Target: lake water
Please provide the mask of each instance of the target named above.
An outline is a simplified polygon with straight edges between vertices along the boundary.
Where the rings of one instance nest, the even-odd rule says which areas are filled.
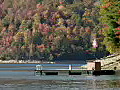
[[[61,75],[56,76],[54,75],[49,76],[41,75],[43,76],[37,75],[36,76],[34,72],[36,64],[0,64],[0,90],[120,90],[120,76],[114,75],[104,75],[100,76],[84,75]],[[46,65],[47,67],[47,64]]]

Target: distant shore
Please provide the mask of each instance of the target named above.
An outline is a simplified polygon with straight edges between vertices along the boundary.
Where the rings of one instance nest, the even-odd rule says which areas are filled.
[[[55,62],[46,61],[42,62],[44,61],[31,60],[0,60],[0,64],[43,64],[41,63],[45,64],[43,63],[50,64],[54,64]]]
[[[0,60],[0,64],[86,64],[86,62],[84,61],[79,60],[77,61],[73,61],[75,60],[71,61],[72,60],[65,61],[67,60],[63,61],[65,60],[59,61],[48,61],[50,60],[46,61],[42,60],[43,61],[39,60]]]

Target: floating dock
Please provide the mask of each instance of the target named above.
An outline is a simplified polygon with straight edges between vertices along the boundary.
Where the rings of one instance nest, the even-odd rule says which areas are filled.
[[[80,65],[74,65],[74,66],[70,64],[59,64],[55,65],[57,64],[52,65],[54,64],[48,66],[40,65],[36,65],[36,69],[35,72],[40,75],[80,75],[83,73],[80,71],[85,70],[87,69],[85,68]]]
[[[88,69],[83,66],[81,65],[74,65],[74,66],[71,64],[67,65],[69,64],[65,65],[59,64],[60,65],[56,64],[58,65],[53,64],[55,65],[51,64],[53,65],[50,64],[49,66],[40,65],[36,65],[35,74],[36,75],[85,75],[83,74],[92,75],[114,75],[115,73],[115,71],[113,70],[86,70]]]

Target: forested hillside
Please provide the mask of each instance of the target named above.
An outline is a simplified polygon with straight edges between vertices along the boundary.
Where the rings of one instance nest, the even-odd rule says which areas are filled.
[[[78,53],[95,54],[99,52],[103,52],[101,53],[107,52],[105,46],[103,42],[104,38],[103,31],[105,30],[101,29],[105,26],[99,21],[100,17],[100,14],[99,14],[101,2],[98,0],[99,1],[93,0],[0,0],[0,59],[4,60],[15,59],[20,60],[18,59],[23,59],[28,60],[26,59],[47,60],[52,60],[65,54],[70,54],[78,52]],[[102,9],[101,12],[102,14]],[[119,27],[114,27],[117,28]]]

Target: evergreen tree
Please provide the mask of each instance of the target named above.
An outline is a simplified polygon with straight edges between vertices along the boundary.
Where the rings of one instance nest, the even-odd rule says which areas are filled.
[[[103,33],[105,37],[104,39],[104,43],[106,46],[108,51],[110,51],[112,53],[120,53],[120,1],[118,0],[101,0],[101,4],[102,2],[100,9],[100,13],[101,17],[100,20],[103,25]]]

